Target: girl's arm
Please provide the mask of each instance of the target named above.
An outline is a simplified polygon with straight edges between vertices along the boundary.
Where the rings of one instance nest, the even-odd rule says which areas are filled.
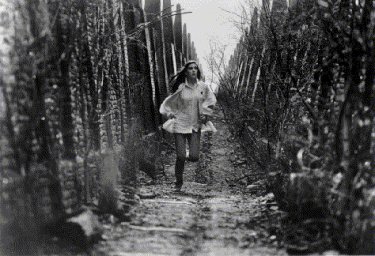
[[[215,95],[212,91],[207,84],[205,84],[205,88],[204,99],[202,103],[202,109],[201,113],[204,115],[211,116],[213,113],[213,106],[216,104],[217,100]]]
[[[182,88],[183,85],[181,84],[176,92],[172,94],[165,98],[161,105],[159,109],[159,112],[163,115],[168,118],[173,118],[178,111],[180,107],[180,92]]]

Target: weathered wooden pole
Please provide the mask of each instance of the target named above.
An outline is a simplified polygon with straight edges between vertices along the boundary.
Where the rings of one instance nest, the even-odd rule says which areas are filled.
[[[127,0],[124,2],[127,2],[131,5],[136,8],[141,8],[142,2],[142,0]]]
[[[163,14],[167,16],[163,20],[164,37],[165,45],[165,52],[166,58],[167,74],[168,78],[175,73],[176,66],[175,68],[173,63],[177,62],[174,59],[175,54],[173,53],[174,49],[175,42],[173,25],[172,16],[168,15],[172,12],[171,4],[171,0],[163,0]]]
[[[239,85],[238,92],[239,94],[243,95],[243,94],[247,80],[248,80],[249,69],[252,57],[247,53],[246,56],[244,64],[245,64],[242,77]]]
[[[155,127],[159,122],[158,107],[158,102],[157,95],[159,94],[156,70],[155,57],[155,55],[153,51],[153,44],[154,46],[153,40],[152,29],[146,26],[145,31],[145,38],[147,51],[148,65],[146,68],[148,68],[151,86],[151,93],[152,103],[154,110],[153,114],[155,122],[154,123]],[[144,10],[141,11],[143,19],[145,23],[149,21],[147,15],[146,15]]]
[[[256,70],[255,75],[253,78],[254,83],[254,88],[252,94],[251,102],[254,103],[256,93],[260,83],[262,82],[263,75],[267,74],[266,73],[266,66],[261,64],[263,63],[267,63],[269,55],[268,50],[265,45],[259,45],[257,50],[259,54],[261,51],[261,55],[258,55]],[[269,21],[270,13],[270,1],[268,0],[263,0],[262,3],[262,10],[260,16],[260,22],[259,29],[262,30],[267,30],[270,20]]]
[[[247,98],[248,94],[248,92],[250,85],[249,87],[250,83],[251,73],[253,68],[254,62],[254,56],[251,56],[248,70],[247,77],[245,84],[244,92]]]
[[[200,69],[203,80],[204,81],[205,81],[204,76],[204,69],[203,71],[202,66],[199,62],[199,60],[197,60],[199,69]]]
[[[184,23],[183,28],[183,64],[187,61],[188,57],[188,43],[187,32],[187,28],[186,23]]]
[[[176,14],[174,22],[174,28],[176,55],[176,59],[177,67],[178,71],[180,69],[182,65],[183,53],[183,38],[182,25],[181,8],[180,4],[177,4],[176,10]]]
[[[256,47],[254,63],[252,68],[250,81],[250,85],[254,85],[252,93],[251,102],[254,103],[256,93],[258,86],[259,79],[261,71],[261,64],[265,55],[266,54],[264,45],[259,45],[256,46]],[[260,22],[258,30],[265,30],[268,22],[269,11],[270,13],[269,4],[269,0],[265,0],[261,1],[263,2],[262,8],[260,14]]]
[[[155,77],[152,71],[154,67],[150,65],[149,58],[149,54],[148,50],[143,47],[147,45],[146,40],[146,30],[142,34],[141,39],[144,45],[140,45],[139,44],[140,51],[141,67],[141,71],[143,76],[145,80],[144,87],[144,98],[143,96],[145,108],[147,113],[144,114],[144,119],[149,121],[146,122],[147,125],[146,130],[155,130],[157,127],[157,117],[153,114],[158,110],[156,105],[152,104],[153,101],[149,101],[152,97],[152,88],[155,87]],[[143,9],[139,8],[140,16],[139,23],[144,23],[145,21],[144,13]]]
[[[192,41],[192,59],[196,60],[197,58],[197,56],[195,46],[194,41]]]
[[[134,16],[135,9],[133,5],[125,4],[123,7],[124,23],[125,29],[125,33],[121,39],[123,40],[123,44],[124,56],[125,60],[124,62],[125,66],[124,83],[126,89],[126,93],[127,103],[126,101],[127,109],[127,121],[131,126],[131,117],[135,117],[136,108],[133,95],[134,93],[134,78],[131,82],[132,73],[139,71],[139,64],[137,54],[138,53],[136,43],[132,40],[128,38],[127,34],[132,32],[136,25],[134,21],[135,17]]]
[[[164,99],[167,95],[168,90],[167,89],[168,80],[165,56],[165,50],[164,37],[163,24],[162,20],[158,20],[161,14],[161,0],[146,0],[144,8],[147,18],[147,20],[153,22],[152,29],[155,33],[153,33],[154,43],[155,57],[155,61],[159,88],[160,100]]]
[[[191,58],[191,35],[192,34],[188,33],[187,38],[187,59],[190,60]]]
[[[133,110],[136,109],[137,113],[142,113],[144,129],[149,130],[153,130],[156,128],[155,112],[154,98],[153,91],[155,91],[155,82],[154,73],[151,72],[147,47],[145,49],[144,45],[147,45],[145,30],[141,31],[139,38],[135,39],[127,36],[133,32],[137,25],[145,22],[144,17],[144,12],[137,0],[135,2],[135,6],[124,4],[124,12],[123,16],[126,17],[125,21],[125,32],[128,34],[122,35],[124,41],[124,51],[128,57],[125,59],[127,63],[127,71],[125,70],[126,77],[128,85],[124,84],[124,86],[131,87],[133,92],[136,89],[138,97],[133,97],[131,100]],[[129,96],[125,95],[129,104]],[[133,113],[131,117],[136,117]],[[151,100],[144,100],[142,99],[153,99]],[[129,119],[129,125],[132,123]],[[127,50],[125,52],[125,46]]]
[[[248,57],[245,45],[244,46],[245,40],[244,36],[241,36],[240,43],[239,55],[240,69],[238,74],[238,78],[236,84],[235,91],[238,97],[239,93],[241,84],[243,80],[244,75],[247,68]]]
[[[194,43],[195,42],[191,41],[191,59],[195,59],[194,56],[194,49],[195,51],[194,47]]]
[[[253,71],[254,63],[256,63],[256,53],[257,55],[256,46],[257,46],[254,42],[256,42],[257,33],[258,29],[258,9],[255,7],[253,11],[250,28],[248,37],[251,37],[247,39],[248,42],[252,42],[250,56],[251,57],[245,87],[245,93],[247,97],[248,95],[249,88],[251,84],[250,80],[253,75]]]
[[[38,156],[39,160],[44,161],[50,173],[50,183],[54,188],[53,192],[54,204],[53,215],[58,218],[65,208],[62,202],[62,196],[61,185],[58,179],[59,175],[58,164],[52,152],[52,137],[48,115],[45,100],[45,94],[47,90],[48,83],[47,76],[48,75],[42,67],[46,67],[48,61],[46,57],[50,47],[51,47],[46,41],[42,41],[34,47],[29,50],[29,55],[33,54],[38,61],[30,63],[34,73],[30,85],[33,90],[32,105],[33,109],[31,118],[34,118],[34,129],[29,131],[31,136],[32,132],[36,133],[36,139],[39,143],[39,152],[35,152]],[[30,21],[30,39],[35,42],[44,36],[45,31],[49,31],[48,29],[50,17],[49,18],[48,13],[40,10],[48,10],[47,2],[37,0],[35,1],[26,2],[26,7],[29,14]]]

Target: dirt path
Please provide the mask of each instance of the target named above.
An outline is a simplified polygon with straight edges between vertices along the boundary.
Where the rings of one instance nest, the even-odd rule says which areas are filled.
[[[279,212],[273,201],[271,194],[265,194],[261,187],[254,192],[246,188],[246,184],[236,183],[240,186],[230,186],[227,181],[242,177],[244,173],[251,173],[246,164],[234,160],[240,154],[237,144],[231,140],[227,126],[223,120],[222,112],[217,108],[213,122],[218,132],[212,135],[210,140],[205,133],[202,139],[203,151],[200,163],[187,162],[185,167],[183,192],[177,193],[173,191],[174,171],[174,153],[169,155],[166,168],[167,180],[161,184],[144,186],[140,188],[143,194],[152,193],[156,195],[153,199],[142,199],[139,205],[135,208],[134,217],[130,223],[106,225],[105,240],[94,247],[94,254],[111,255],[254,255],[282,255],[286,254],[284,250],[279,248],[278,242],[279,238],[277,229]]]

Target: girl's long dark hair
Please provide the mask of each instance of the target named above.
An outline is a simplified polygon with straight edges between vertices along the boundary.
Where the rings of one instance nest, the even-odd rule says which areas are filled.
[[[180,84],[185,82],[186,76],[186,71],[191,64],[196,64],[198,67],[197,77],[200,81],[201,77],[201,72],[200,70],[197,62],[193,60],[189,60],[191,61],[186,62],[182,69],[176,74],[170,78],[169,83],[169,84],[171,91],[172,94],[177,91],[178,88]]]

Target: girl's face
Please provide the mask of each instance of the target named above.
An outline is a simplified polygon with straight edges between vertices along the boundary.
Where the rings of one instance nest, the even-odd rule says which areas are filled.
[[[197,64],[193,63],[189,65],[188,66],[186,72],[186,74],[187,78],[192,79],[196,79],[198,75],[198,68]]]

